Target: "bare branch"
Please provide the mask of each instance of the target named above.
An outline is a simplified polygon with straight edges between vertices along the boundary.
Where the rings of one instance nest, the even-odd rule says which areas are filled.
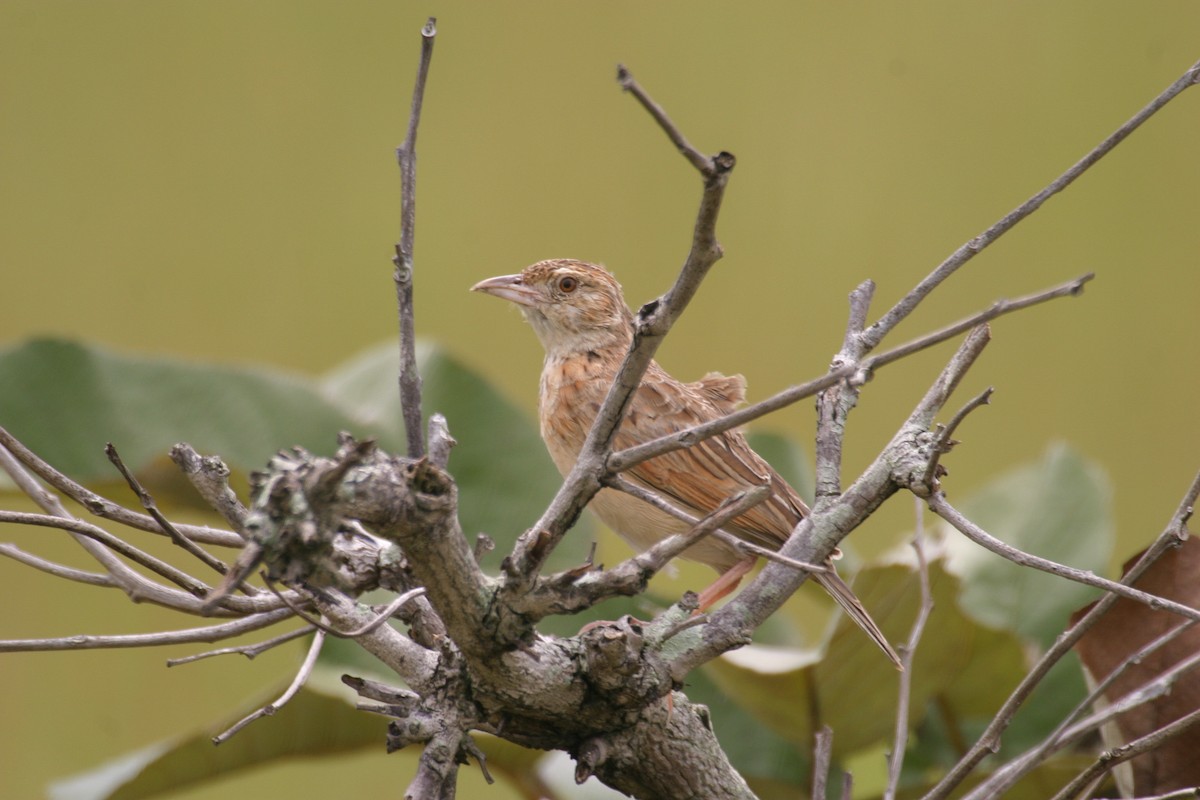
[[[212,741],[214,745],[219,745],[227,741],[252,722],[265,716],[273,715],[296,695],[306,682],[312,671],[324,643],[324,633],[318,629],[315,634],[306,656],[292,682],[278,699],[271,703],[264,706],[241,720],[224,732],[213,737]]]
[[[926,462],[922,442],[930,438],[928,431],[934,417],[988,341],[987,327],[979,327],[965,339],[892,440],[843,495],[815,509],[798,524],[780,550],[780,555],[804,562],[824,562],[838,544],[902,486],[924,491],[913,477],[923,473]],[[768,564],[752,582],[725,605],[709,616],[711,622],[672,655],[670,671],[677,680],[698,666],[732,648],[745,644],[753,631],[789,597],[808,576],[780,565]]]
[[[1086,709],[1090,708],[1116,679],[1131,667],[1141,663],[1156,651],[1196,624],[1196,620],[1184,620],[1169,631],[1128,656],[1089,692],[1087,696],[1066,716],[1053,731],[1034,747],[1000,767],[964,796],[963,800],[983,800],[1000,795],[1047,758],[1131,707],[1124,697],[1119,703],[1110,704],[1104,711],[1077,724],[1073,724]],[[1144,695],[1140,702],[1146,702],[1162,694],[1163,689],[1152,693],[1149,689],[1152,684],[1162,684],[1164,676],[1157,676],[1137,691]],[[1184,664],[1171,668],[1170,673],[1177,673],[1180,667],[1189,669],[1196,664]],[[1164,690],[1169,690],[1169,682]]]
[[[1127,693],[1108,706],[1073,724],[1067,725],[1065,720],[1042,744],[1005,765],[986,781],[985,785],[1010,786],[1049,755],[1074,743],[1131,710],[1145,704],[1164,697],[1173,691],[1180,678],[1200,666],[1200,652],[1171,666],[1166,671]],[[976,800],[994,796],[982,791],[982,785],[972,791],[969,797]]]
[[[920,605],[901,658],[902,666],[896,713],[895,735],[888,765],[888,779],[884,794],[884,800],[894,800],[897,793],[907,747],[913,664],[916,650],[934,605],[930,587],[928,566],[924,549],[924,521],[921,501],[916,498],[916,533],[911,543],[917,559],[920,597]]]
[[[624,65],[618,65],[617,80],[622,89],[633,95],[648,113],[652,116],[675,146],[701,175],[707,178],[712,175],[713,166],[710,159],[701,153],[688,142],[682,133],[670,119],[663,108],[653,100],[633,78]]]
[[[421,407],[421,380],[416,368],[413,290],[413,261],[415,226],[416,141],[426,82],[436,34],[436,19],[430,16],[422,30],[422,46],[406,136],[396,153],[402,176],[401,197],[401,232],[393,260],[399,319],[400,370],[399,387],[409,457],[420,458],[425,452]]]
[[[608,570],[578,574],[576,569],[540,580],[516,607],[525,615],[536,621],[551,614],[575,613],[614,595],[632,595],[644,591],[649,578],[658,572],[672,559],[707,536],[724,534],[719,528],[770,497],[770,487],[762,486],[730,496],[709,514],[699,519],[676,508],[655,494],[623,479],[613,480],[612,485],[660,508],[691,524],[693,528],[683,533],[670,536]],[[802,565],[823,572],[825,568],[813,565]]]
[[[946,425],[939,430],[938,435],[931,448],[932,455],[922,481],[926,485],[932,485],[937,476],[941,456],[949,451],[954,443],[951,437],[967,415],[980,406],[988,404],[995,389],[989,387],[966,404],[956,413]]]
[[[823,726],[814,735],[815,741],[813,765],[813,775],[812,800],[826,800],[827,794],[827,786],[832,755],[833,730],[827,726]]]
[[[817,430],[815,446],[815,502],[818,507],[841,493],[841,468],[845,426],[851,409],[856,405],[861,384],[851,381],[840,381],[820,392],[817,402]],[[858,364],[865,353],[860,345],[862,331],[874,292],[874,283],[868,280],[859,285],[849,296],[850,311],[842,348],[832,361],[831,372],[845,366]]]
[[[55,469],[27,448],[4,428],[0,426],[0,450],[7,450],[23,465],[48,484],[84,507],[91,514],[136,529],[158,534],[164,533],[156,521],[150,516],[133,512],[98,495]],[[239,548],[245,541],[236,533],[204,526],[177,524],[177,528],[193,541],[205,544],[214,544]],[[41,489],[38,496],[30,495],[48,513],[62,516],[69,515],[56,498],[54,509],[43,504],[48,493]],[[0,454],[0,468],[6,468],[4,456]],[[25,486],[26,482],[18,482],[18,486]]]
[[[429,456],[432,464],[445,470],[449,461],[451,449],[457,445],[457,441],[450,435],[446,419],[441,413],[435,413],[430,416],[428,427]]]
[[[1053,797],[1052,800],[1068,800],[1077,796],[1082,790],[1120,764],[1137,756],[1151,751],[1200,722],[1200,708],[1152,732],[1116,748],[1104,752],[1096,762],[1078,775]]]
[[[159,510],[153,498],[123,461],[114,445],[110,441],[105,448],[106,456],[122,475],[145,509],[174,543],[221,575],[227,572],[227,566],[221,561],[190,540],[171,523]],[[248,586],[243,588],[247,594],[254,595],[258,591],[252,587]]]
[[[342,631],[310,616],[298,605],[294,604],[279,591],[269,577],[264,573],[262,577],[268,589],[287,605],[296,615],[321,632],[338,638],[351,639],[371,633],[393,616],[405,605],[415,599],[424,595],[426,591],[424,587],[415,588],[396,597],[375,617],[366,623],[349,631]]]
[[[1022,220],[1041,207],[1045,201],[1068,186],[1158,111],[1183,91],[1200,80],[1200,62],[1197,62],[1157,97],[1059,177],[982,233],[960,247],[863,334],[863,342],[868,350],[872,349],[946,278]]]
[[[598,490],[616,433],[632,396],[663,338],[686,308],[705,276],[723,253],[714,232],[728,177],[735,164],[735,158],[726,151],[705,159],[684,142],[682,150],[699,170],[704,180],[704,188],[694,228],[691,250],[673,286],[661,297],[643,306],[635,317],[633,342],[596,417],[574,467],[539,521],[518,540],[504,590],[513,595],[525,593],[545,559]],[[682,140],[665,114],[636,83],[623,67],[618,76],[622,88],[634,94],[680,147]]]
[[[723,432],[743,425],[793,404],[847,379],[866,380],[872,372],[899,359],[941,343],[993,319],[1052,299],[1077,295],[1082,287],[1093,276],[1087,275],[1047,290],[1012,301],[999,301],[990,308],[898,347],[864,359],[860,364],[848,364],[833,370],[821,377],[786,389],[767,399],[745,407],[714,421],[616,452],[609,457],[608,466],[611,473],[622,472],[656,456],[692,445]]]
[[[217,649],[188,656],[166,660],[166,666],[171,667],[184,665],[216,656],[236,654],[242,655],[251,660],[266,651],[313,632],[315,628],[307,625],[258,643]]]
[[[91,585],[113,588],[118,588],[116,583],[110,575],[79,570],[49,561],[25,552],[12,543],[0,543],[0,554],[60,578]]]
[[[1200,787],[1194,787],[1179,790],[1157,795],[1150,797],[1150,796],[1135,798],[1132,800],[1187,800],[1187,798],[1195,798],[1200,797]]]
[[[210,643],[264,628],[291,617],[291,611],[284,608],[252,615],[231,621],[198,628],[142,634],[102,635],[78,635],[44,639],[0,640],[0,652],[17,652],[110,649],[158,646],[198,642]]]
[[[1021,566],[1030,567],[1089,586],[1102,589],[1113,594],[1142,603],[1156,610],[1166,610],[1189,619],[1200,620],[1200,610],[1130,587],[1123,582],[1119,583],[1097,576],[1090,572],[1077,569],[1021,551],[993,537],[968,519],[948,503],[943,493],[939,492],[928,498],[929,505],[932,510],[973,541],[987,549]]]
[[[1050,670],[1098,621],[1118,599],[1117,593],[1107,593],[1067,631],[1058,637],[1010,694],[980,737],[954,766],[922,800],[943,800],[963,782],[978,763],[998,748],[1001,735],[1011,722],[1020,707]],[[1200,473],[1197,473],[1168,524],[1153,543],[1123,577],[1121,583],[1127,586],[1131,585],[1168,550],[1187,537],[1186,522],[1190,518],[1200,490]]]
[[[147,553],[91,523],[76,519],[40,514],[0,510],[0,522],[34,526],[56,528],[86,537],[151,570],[181,587],[193,596],[202,597],[209,587],[204,583],[170,564]]]
[[[228,466],[217,456],[201,457],[197,451],[186,443],[178,443],[170,449],[169,456],[189,480],[203,499],[224,518],[234,531],[241,535],[247,510],[229,485],[228,480],[230,473]]]
[[[725,503],[737,503],[739,508],[743,500],[748,503],[745,508],[730,515],[722,511],[723,506],[719,506],[706,519],[719,515],[720,521],[708,534],[723,541],[745,555],[754,555],[809,572],[829,572],[828,568],[819,564],[803,562],[782,556],[778,552],[759,546],[720,529],[726,522],[740,515],[769,496],[769,492],[762,495],[762,499],[756,499],[760,494],[756,489],[746,493],[740,493],[727,498]],[[604,479],[605,485],[636,497],[674,517],[697,527],[704,522],[692,514],[671,503],[658,494],[618,475]],[[695,527],[691,532],[681,535],[689,538],[688,543],[670,547],[668,561],[696,542],[689,539],[698,532]],[[662,545],[671,540],[667,539],[655,546]]]

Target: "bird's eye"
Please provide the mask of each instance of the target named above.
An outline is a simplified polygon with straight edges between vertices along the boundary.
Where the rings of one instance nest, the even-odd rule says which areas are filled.
[[[568,294],[574,292],[578,286],[578,281],[575,277],[567,275],[560,278],[558,282],[558,287],[560,291]]]

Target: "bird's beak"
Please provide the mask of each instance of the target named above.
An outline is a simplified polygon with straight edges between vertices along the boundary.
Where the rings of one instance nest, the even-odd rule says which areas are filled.
[[[531,307],[536,305],[538,296],[535,290],[523,284],[521,274],[499,276],[487,279],[478,283],[472,287],[470,291],[477,291],[492,295],[515,303],[519,305]]]

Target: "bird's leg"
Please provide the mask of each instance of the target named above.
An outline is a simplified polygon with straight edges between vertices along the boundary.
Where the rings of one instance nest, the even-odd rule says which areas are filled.
[[[717,578],[713,583],[700,593],[697,614],[705,612],[717,602],[735,590],[744,576],[752,569],[757,560],[757,556],[749,556],[736,564]]]

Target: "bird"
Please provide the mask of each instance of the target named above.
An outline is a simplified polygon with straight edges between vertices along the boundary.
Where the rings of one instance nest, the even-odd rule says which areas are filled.
[[[515,303],[546,351],[539,385],[539,423],[541,436],[557,469],[564,477],[570,472],[634,337],[633,317],[615,277],[603,267],[575,259],[549,259],[532,264],[519,273],[488,278],[471,289]],[[748,443],[741,430],[732,429],[691,446],[654,457],[627,470],[623,477],[699,518],[736,493],[766,484],[770,491],[768,498],[721,528],[739,539],[776,552],[810,510],[798,494]],[[618,451],[725,416],[745,401],[745,378],[712,372],[692,383],[679,382],[652,360],[633,396],[614,440]],[[635,550],[643,551],[669,536],[687,531],[691,525],[623,491],[602,487],[588,507]],[[701,594],[701,608],[706,608],[734,589],[758,559],[715,536],[707,536],[683,552],[680,557],[708,565],[719,573],[718,580]],[[811,574],[899,668],[901,660],[862,604],[828,561],[825,571]]]

